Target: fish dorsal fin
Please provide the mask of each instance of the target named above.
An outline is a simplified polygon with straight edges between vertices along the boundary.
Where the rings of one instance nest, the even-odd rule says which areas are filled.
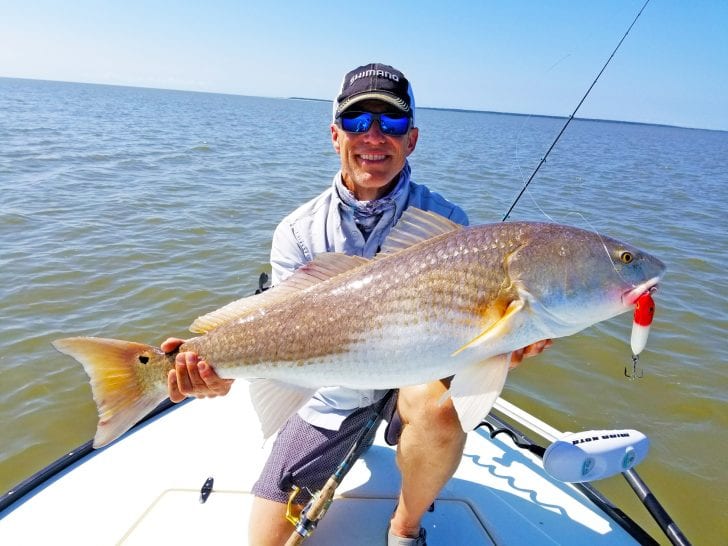
[[[378,256],[390,255],[437,236],[462,229],[462,226],[440,215],[413,207],[409,207],[402,215],[387,237]]]
[[[216,310],[199,317],[190,325],[189,330],[194,333],[204,334],[224,324],[250,315],[256,312],[262,312],[269,306],[288,297],[291,294],[284,290],[280,292],[277,286],[260,294],[252,296],[245,297],[232,302]]]
[[[317,256],[313,261],[303,265],[298,269],[287,279],[276,286],[257,295],[245,297],[230,303],[212,312],[199,317],[195,320],[189,328],[191,332],[202,334],[206,333],[226,323],[246,317],[256,313],[264,313],[266,309],[273,305],[281,302],[293,294],[298,293],[328,279],[368,262],[365,258],[337,253],[324,253]]]
[[[280,286],[291,284],[295,281],[296,285],[305,285],[305,287],[317,284],[369,262],[368,259],[358,256],[352,256],[337,252],[328,252],[317,255],[312,261],[305,264],[295,271],[293,275],[284,281]]]

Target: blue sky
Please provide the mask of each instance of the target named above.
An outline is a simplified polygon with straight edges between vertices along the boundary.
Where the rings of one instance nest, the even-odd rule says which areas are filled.
[[[362,2],[208,0],[204,1],[118,0],[33,0],[27,2],[0,0],[0,76],[100,83],[278,97],[295,96],[332,99],[345,71],[370,61],[386,62],[403,70],[413,83],[417,105],[569,116],[645,0],[531,1],[486,0],[469,2],[397,1],[370,0]],[[577,116],[728,130],[728,2],[724,0],[652,0]]]

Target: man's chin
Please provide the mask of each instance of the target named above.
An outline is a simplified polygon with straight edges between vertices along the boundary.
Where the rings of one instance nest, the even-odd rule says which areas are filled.
[[[364,201],[376,199],[381,197],[390,192],[396,180],[387,177],[377,176],[369,174],[364,174],[357,177],[355,182],[357,199]],[[352,189],[347,183],[347,188]]]

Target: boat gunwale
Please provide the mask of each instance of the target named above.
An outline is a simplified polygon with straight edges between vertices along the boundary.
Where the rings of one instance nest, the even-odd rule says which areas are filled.
[[[42,491],[64,475],[72,470],[87,460],[102,452],[116,441],[99,449],[93,449],[93,438],[68,452],[46,466],[20,482],[0,496],[0,520]],[[169,412],[193,400],[191,397],[179,403],[174,403],[170,400],[166,399],[122,436],[117,441],[136,430],[140,429]]]

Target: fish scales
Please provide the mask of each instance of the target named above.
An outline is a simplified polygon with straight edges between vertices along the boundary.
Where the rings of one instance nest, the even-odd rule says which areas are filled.
[[[452,352],[483,329],[484,324],[501,316],[504,307],[516,296],[504,269],[504,260],[518,245],[520,230],[496,228],[464,230],[444,235],[345,273],[315,286],[294,301],[282,303],[260,315],[223,326],[203,337],[191,340],[182,348],[193,350],[213,362],[219,374],[226,375],[226,369],[250,366],[282,369],[290,363],[306,368],[327,365],[341,369],[380,368],[372,358],[380,356],[384,346],[392,358],[412,358],[411,353],[428,354],[434,346]],[[411,347],[413,330],[419,332],[416,348]]]

